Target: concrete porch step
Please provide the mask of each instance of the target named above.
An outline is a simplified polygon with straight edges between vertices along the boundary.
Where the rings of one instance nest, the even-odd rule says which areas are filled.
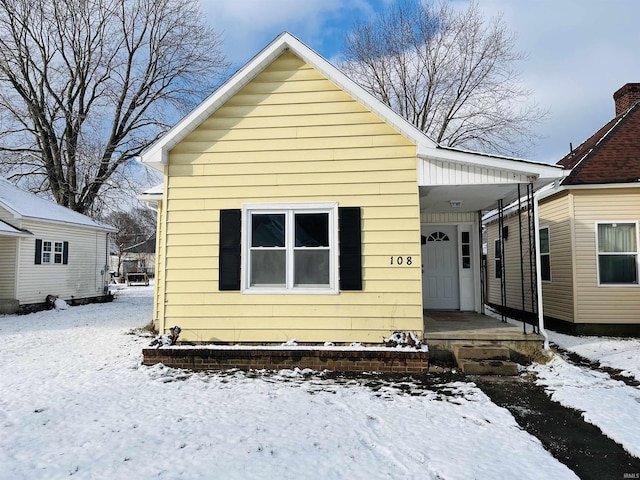
[[[457,362],[459,367],[465,375],[489,375],[514,376],[518,374],[518,369],[517,364],[509,360],[479,360],[459,359]]]
[[[510,376],[517,375],[518,371],[517,364],[511,361],[509,348],[503,345],[497,344],[480,344],[476,345],[466,344],[454,345],[453,351],[454,356],[459,367],[463,373],[470,375],[495,375]]]
[[[454,353],[456,360],[464,359],[477,360],[510,360],[510,352],[508,347],[498,344],[491,344],[469,345],[462,344],[462,345],[454,345]]]

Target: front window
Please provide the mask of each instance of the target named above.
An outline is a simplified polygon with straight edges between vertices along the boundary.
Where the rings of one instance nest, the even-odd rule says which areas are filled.
[[[549,228],[547,227],[539,229],[540,243],[541,274],[541,280],[546,281],[551,281],[550,253],[550,245]]]
[[[599,223],[597,227],[598,267],[599,284],[638,284],[638,256],[637,223]]]
[[[245,223],[249,246],[245,256],[245,290],[249,292],[286,292],[327,291],[335,288],[336,256],[335,242],[336,206],[332,204],[293,204],[280,206],[245,206]]]

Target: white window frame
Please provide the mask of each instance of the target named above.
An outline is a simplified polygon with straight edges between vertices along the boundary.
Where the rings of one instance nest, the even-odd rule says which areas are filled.
[[[638,227],[638,221],[630,220],[611,220],[607,221],[595,221],[595,244],[597,285],[600,287],[609,288],[630,288],[637,288],[640,284],[640,258],[640,233]],[[611,254],[636,255],[636,283],[601,283],[600,278],[600,264],[599,260],[601,255],[607,255]],[[633,224],[634,226],[636,239],[636,252],[599,252],[599,226],[604,224]]]
[[[338,294],[338,202],[320,202],[316,203],[284,203],[242,204],[242,261],[241,292],[246,294]],[[329,241],[329,282],[328,286],[308,287],[294,287],[294,266],[293,262],[295,229],[294,224],[294,213],[328,213]],[[286,230],[285,246],[286,256],[286,287],[276,287],[251,286],[251,217],[253,213],[264,214],[285,214]]]
[[[548,252],[544,253],[541,250],[539,253],[541,260],[541,267],[542,265],[542,257],[546,255],[549,259],[549,279],[542,278],[542,270],[540,273],[540,277],[543,283],[552,283],[551,254],[550,256],[551,249],[551,244],[550,227],[547,225],[539,227],[539,233],[543,230],[547,230],[547,234]]]
[[[53,253],[52,257],[54,265],[55,264],[63,264],[64,246],[64,242],[54,241],[56,242],[52,242],[53,244]]]
[[[41,264],[52,264],[54,243],[53,241],[42,239]]]
[[[53,264],[62,265],[64,262],[64,242],[60,241],[54,241],[42,239],[41,264],[46,264],[55,265]]]

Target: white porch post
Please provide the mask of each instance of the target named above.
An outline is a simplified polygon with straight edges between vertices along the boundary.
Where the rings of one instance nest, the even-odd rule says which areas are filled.
[[[544,316],[542,290],[541,267],[541,259],[539,254],[540,250],[539,221],[539,214],[538,210],[539,206],[539,195],[540,191],[534,193],[534,227],[535,249],[536,271],[536,279],[537,301],[538,313],[539,329],[544,337],[544,349],[549,351],[549,338],[544,326]]]

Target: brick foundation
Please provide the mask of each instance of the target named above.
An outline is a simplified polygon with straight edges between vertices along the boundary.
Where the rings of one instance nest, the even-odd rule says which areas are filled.
[[[429,351],[423,350],[374,348],[370,349],[316,349],[300,347],[286,348],[215,348],[179,348],[163,347],[158,349],[143,349],[143,364],[148,366],[160,363],[170,367],[195,370],[258,369],[273,370],[295,368],[307,368],[317,370],[329,370],[343,372],[375,372],[423,374],[428,372],[429,364]]]

